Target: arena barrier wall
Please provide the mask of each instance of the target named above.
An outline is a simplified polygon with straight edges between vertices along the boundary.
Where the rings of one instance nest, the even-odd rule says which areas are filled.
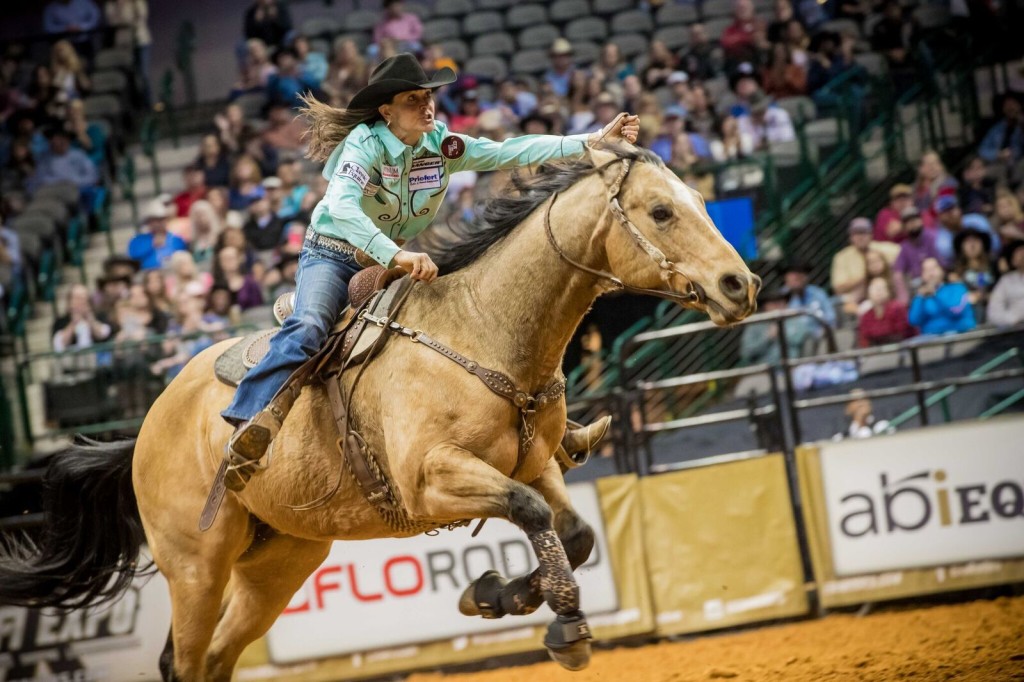
[[[822,607],[833,607],[1024,581],[1024,419],[1016,416],[987,421],[938,426],[869,440],[850,440],[798,448],[797,455],[801,495],[810,551]]]
[[[640,481],[647,559],[659,636],[696,632],[807,614],[809,608],[783,455],[773,454],[756,458],[712,465],[648,477]]]
[[[544,630],[552,617],[546,606],[533,615],[489,621],[460,615],[456,604],[463,589],[484,571],[492,567],[507,575],[525,574],[536,565],[523,533],[506,522],[489,520],[478,537],[473,539],[469,528],[409,539],[335,543],[330,556],[300,591],[267,636],[249,648],[240,663],[239,679],[310,680],[355,679],[418,668],[449,665],[541,649]],[[638,480],[635,476],[619,476],[568,486],[575,508],[598,534],[596,549],[589,562],[578,571],[584,609],[597,639],[610,640],[654,631],[654,617],[644,551]]]

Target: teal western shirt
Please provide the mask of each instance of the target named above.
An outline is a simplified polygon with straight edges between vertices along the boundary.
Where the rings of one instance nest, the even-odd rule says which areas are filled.
[[[311,225],[318,233],[349,242],[383,265],[388,266],[399,249],[394,239],[410,240],[424,230],[432,221],[444,199],[450,174],[461,171],[491,171],[533,165],[556,159],[582,156],[587,135],[566,136],[531,135],[512,138],[501,143],[449,132],[445,123],[436,121],[434,131],[424,134],[416,146],[408,146],[394,135],[382,120],[372,125],[359,124],[335,150],[326,163],[323,174],[329,182],[326,194],[313,211]]]

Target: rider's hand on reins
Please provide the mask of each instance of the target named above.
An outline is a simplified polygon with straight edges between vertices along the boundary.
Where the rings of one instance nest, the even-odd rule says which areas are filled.
[[[396,266],[401,268],[407,272],[415,280],[420,280],[428,283],[434,280],[437,276],[438,272],[438,268],[427,254],[423,253],[418,253],[401,250],[394,257],[394,262]]]
[[[593,145],[603,141],[616,142],[625,140],[631,144],[635,143],[639,133],[639,116],[622,112],[615,119],[603,128],[600,132],[592,134],[588,140],[589,144]]]

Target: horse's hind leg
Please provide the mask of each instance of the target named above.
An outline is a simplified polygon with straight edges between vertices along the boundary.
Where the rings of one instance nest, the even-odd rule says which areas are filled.
[[[584,615],[579,609],[579,589],[565,551],[553,526],[552,509],[535,489],[508,478],[468,451],[452,446],[441,446],[431,450],[424,459],[421,495],[409,503],[416,515],[432,519],[505,518],[522,529],[532,544],[539,563],[536,573],[536,590],[557,615],[556,621],[549,626],[545,643],[553,659],[571,671],[585,668],[590,659],[589,630]]]
[[[495,571],[489,571],[468,586],[460,599],[459,608],[464,615],[497,618],[507,615],[528,615],[537,609],[545,600],[540,585],[540,568],[529,574],[508,581]],[[595,540],[593,530],[572,508],[562,473],[556,461],[551,459],[542,475],[530,485],[540,492],[554,513],[554,528],[573,570],[585,563],[591,554]]]
[[[305,540],[260,528],[252,545],[235,564],[231,577],[230,596],[225,613],[217,626],[206,658],[207,682],[228,682],[239,657],[246,646],[266,633],[308,576],[324,561],[330,549],[331,542]]]

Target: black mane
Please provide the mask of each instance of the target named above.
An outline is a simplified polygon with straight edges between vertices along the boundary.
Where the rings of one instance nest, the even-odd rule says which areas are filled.
[[[459,270],[473,263],[493,246],[503,240],[537,208],[556,192],[564,191],[579,180],[597,171],[593,163],[584,159],[542,164],[534,175],[524,175],[517,172],[512,172],[511,183],[506,194],[488,200],[482,212],[482,221],[470,226],[450,225],[457,238],[453,242],[437,245],[433,248],[434,260],[442,274],[448,274]],[[663,165],[661,159],[648,150],[609,145],[606,149],[620,159],[626,159]]]

